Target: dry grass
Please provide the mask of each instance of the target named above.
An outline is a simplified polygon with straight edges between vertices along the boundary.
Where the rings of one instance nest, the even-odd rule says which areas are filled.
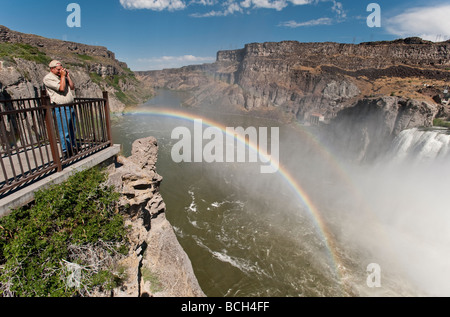
[[[396,96],[408,99],[413,99],[422,100],[433,103],[432,96],[420,92],[418,91],[427,87],[425,86],[431,86],[441,91],[449,84],[441,80],[433,80],[421,78],[410,78],[388,77],[383,77],[371,82],[365,78],[361,78],[355,81],[355,83],[361,91],[362,96]]]

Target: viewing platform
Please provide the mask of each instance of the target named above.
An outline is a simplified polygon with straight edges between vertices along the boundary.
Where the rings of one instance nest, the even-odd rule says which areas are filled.
[[[43,90],[40,98],[0,100],[0,217],[7,215],[11,210],[27,204],[33,201],[35,192],[46,188],[51,185],[60,183],[68,179],[73,173],[90,168],[116,156],[120,151],[120,145],[112,144],[110,113],[107,91],[103,93],[103,98],[76,98],[74,103],[63,105],[50,104],[50,99]],[[59,130],[63,122],[73,122],[73,126],[63,128],[71,131],[70,142],[75,145],[68,153],[63,152]]]

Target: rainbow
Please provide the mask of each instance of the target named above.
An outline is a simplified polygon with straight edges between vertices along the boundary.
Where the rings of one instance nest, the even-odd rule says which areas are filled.
[[[237,135],[232,135],[227,131],[226,127],[222,124],[200,115],[186,112],[171,108],[163,108],[159,107],[151,108],[144,108],[141,107],[127,110],[124,114],[137,115],[141,114],[146,115],[156,116],[184,120],[191,122],[195,120],[201,119],[203,125],[220,129],[222,133],[236,139],[237,141],[245,144],[250,150],[255,151],[262,156],[276,168],[279,175],[291,189],[306,208],[312,218],[314,224],[321,235],[325,244],[336,275],[337,280],[341,282],[343,275],[343,266],[339,257],[335,243],[323,217],[311,198],[296,179],[292,175],[287,168],[280,163],[273,160],[269,154],[262,152],[258,149],[258,145],[251,142],[244,137]]]

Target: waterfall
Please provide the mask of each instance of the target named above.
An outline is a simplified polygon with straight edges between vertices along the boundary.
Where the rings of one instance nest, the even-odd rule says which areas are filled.
[[[424,130],[416,128],[404,130],[394,139],[390,148],[388,151],[388,157],[395,162],[403,162],[407,161],[418,162],[424,162],[439,159],[446,159],[450,158],[450,135],[447,129]]]

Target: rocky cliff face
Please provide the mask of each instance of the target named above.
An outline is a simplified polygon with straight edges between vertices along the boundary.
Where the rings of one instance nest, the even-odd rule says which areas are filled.
[[[450,106],[438,103],[450,79],[450,42],[434,43],[416,37],[387,42],[375,42],[358,44],[281,42],[277,43],[254,43],[246,45],[243,49],[218,52],[216,63],[160,71],[136,72],[137,77],[155,87],[160,88],[190,90],[193,97],[186,101],[187,106],[219,107],[260,113],[285,120],[294,120],[308,124],[314,116],[320,115],[324,122],[331,124],[328,128],[335,143],[362,160],[374,157],[376,151],[383,148],[381,142],[387,142],[403,129],[421,126],[431,126],[435,115],[449,116]]]
[[[105,63],[98,63],[94,62],[89,66],[91,71],[97,72],[100,75],[110,75],[123,74],[128,65],[115,59],[115,54],[104,47],[87,45],[79,43],[51,39],[31,34],[26,34],[14,31],[0,25],[0,43],[14,43],[27,44],[38,48],[54,59],[63,60],[67,63],[76,63],[80,61],[75,55],[82,55],[91,57],[89,60],[96,58]]]
[[[152,72],[136,72],[137,76],[157,87],[190,90],[195,94],[189,105],[229,105],[244,109],[277,109],[289,114],[301,121],[307,120],[311,113],[318,112],[330,119],[343,109],[353,105],[359,100],[365,97],[380,97],[391,95],[414,99],[421,99],[433,102],[430,97],[420,93],[419,89],[431,81],[435,85],[444,88],[450,78],[450,42],[432,43],[415,37],[397,41],[364,43],[358,45],[333,43],[301,43],[293,41],[274,43],[252,43],[239,50],[218,52],[216,63]]]
[[[394,138],[403,130],[419,127],[430,127],[437,112],[438,107],[432,104],[426,102],[414,100],[408,100],[396,97],[388,97],[365,99],[361,99],[352,107],[347,108],[338,113],[337,117],[333,119],[330,124],[325,126],[322,135],[326,144],[342,157],[359,162],[364,161],[372,161],[381,154],[386,152]]]
[[[42,79],[49,71],[48,62],[53,59],[60,60],[71,72],[76,88],[76,97],[84,97],[101,98],[103,90],[109,91],[111,112],[122,112],[126,105],[140,103],[150,94],[144,91],[144,87],[137,81],[132,72],[128,69],[126,64],[115,59],[114,53],[101,46],[93,46],[41,37],[36,35],[19,33],[0,25],[0,98],[6,99],[29,98],[38,97],[43,87]]]
[[[159,186],[162,180],[161,176],[157,174],[155,165],[157,160],[158,147],[156,139],[152,137],[136,140],[132,146],[132,155],[127,158],[119,156],[118,160],[119,166],[110,166],[108,184],[115,186],[116,190],[122,194],[119,203],[119,208],[126,217],[126,225],[131,228],[129,236],[131,247],[128,257],[120,264],[126,267],[128,279],[124,285],[119,289],[114,290],[114,297],[138,297],[147,296],[182,297],[205,296],[198,283],[193,271],[190,260],[178,242],[172,227],[165,217],[166,206],[159,192]]]

